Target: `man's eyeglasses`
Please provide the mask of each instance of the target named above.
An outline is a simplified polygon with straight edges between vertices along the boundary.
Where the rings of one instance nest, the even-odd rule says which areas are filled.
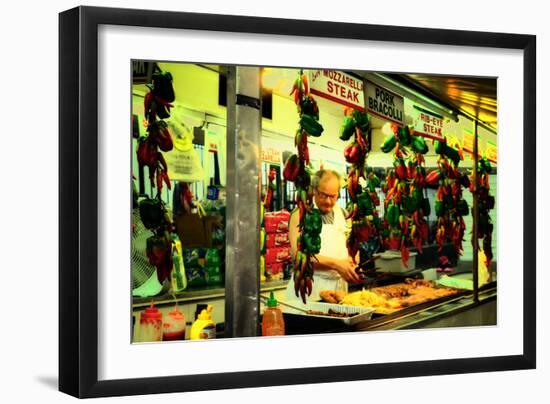
[[[328,194],[318,190],[318,188],[316,191],[321,199],[326,200],[330,199],[331,200],[335,202],[339,199],[340,195],[339,194],[333,195]]]

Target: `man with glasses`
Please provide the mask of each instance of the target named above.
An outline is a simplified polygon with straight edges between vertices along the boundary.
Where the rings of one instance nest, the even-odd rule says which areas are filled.
[[[355,271],[356,266],[348,255],[346,244],[347,228],[344,209],[337,205],[341,184],[341,177],[336,171],[323,169],[316,172],[312,178],[312,185],[314,192],[314,205],[321,213],[323,225],[321,235],[321,247],[320,251],[313,260],[314,270],[313,289],[309,300],[314,301],[321,300],[319,293],[325,290],[334,290],[347,292],[349,283],[357,283],[361,281],[360,277]],[[294,258],[297,248],[297,241],[299,234],[299,214],[296,208],[291,215],[289,225],[289,237],[291,245],[292,254]],[[295,297],[294,288],[294,282],[290,282],[286,292],[288,297]]]

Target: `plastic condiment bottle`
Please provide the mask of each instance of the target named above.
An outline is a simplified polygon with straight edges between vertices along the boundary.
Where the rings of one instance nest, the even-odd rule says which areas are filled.
[[[172,288],[174,292],[179,292],[187,288],[187,280],[185,272],[185,269],[182,257],[182,252],[181,243],[179,239],[175,237],[175,247],[173,251],[173,260],[172,283]]]
[[[161,341],[163,333],[162,326],[162,313],[156,308],[151,301],[151,305],[142,312],[140,318],[139,338],[139,342],[154,342]]]
[[[163,327],[163,341],[184,340],[185,338],[185,327],[186,329],[185,317],[182,312],[180,312],[176,306],[173,311],[169,312],[164,320]]]
[[[211,316],[212,306],[208,304],[207,308],[202,310],[197,319],[193,324],[191,328],[190,340],[207,339],[214,339],[216,336],[216,328]]]
[[[262,321],[262,336],[272,336],[285,335],[285,328],[283,315],[281,311],[278,307],[278,303],[274,296],[273,291],[271,291],[269,299],[267,301],[267,307],[264,311]]]

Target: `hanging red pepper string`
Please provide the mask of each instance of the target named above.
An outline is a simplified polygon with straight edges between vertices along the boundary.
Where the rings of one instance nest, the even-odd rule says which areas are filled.
[[[394,153],[393,169],[389,171],[382,189],[385,194],[384,206],[385,210],[383,238],[385,247],[389,249],[400,251],[403,264],[407,268],[411,246],[417,248],[420,252],[428,237],[428,227],[426,219],[430,212],[430,207],[428,199],[424,197],[424,192],[427,182],[424,155],[429,150],[423,137],[416,136],[408,126],[401,127],[392,123],[390,132],[380,149],[385,153]]]
[[[377,208],[380,204],[376,191],[380,184],[378,177],[371,171],[367,169],[366,160],[370,151],[369,138],[371,129],[370,124],[370,119],[367,113],[348,108],[345,111],[345,117],[340,132],[340,140],[348,141],[353,135],[354,140],[345,147],[344,156],[347,162],[351,165],[347,180],[347,189],[350,200],[347,207],[348,211],[347,219],[351,219],[352,227],[347,239],[347,246],[348,254],[356,264],[356,258],[359,251],[364,251],[365,259],[369,259],[380,247],[380,232],[381,222],[379,218]],[[364,189],[359,182],[361,178],[367,182]]]
[[[467,202],[463,199],[462,192],[462,188],[469,185],[469,181],[467,175],[463,174],[459,171],[459,164],[462,159],[462,151],[449,146],[446,141],[444,142],[437,141],[433,143],[436,151],[439,155],[437,161],[438,168],[428,174],[427,179],[428,186],[437,187],[435,206],[435,213],[437,217],[436,229],[436,241],[439,247],[438,251],[441,253],[444,244],[448,239],[453,243],[453,247],[459,256],[463,251],[463,241],[465,230],[465,223],[462,217],[469,213],[469,208]]]
[[[471,193],[477,192],[478,198],[478,228],[477,235],[478,239],[482,239],[482,248],[486,258],[486,264],[489,269],[493,258],[492,243],[493,224],[489,214],[489,211],[493,209],[495,205],[495,198],[490,194],[489,175],[492,169],[491,165],[488,159],[484,157],[478,161],[478,170],[477,177],[478,181],[477,190],[475,189],[473,175],[473,171],[471,175],[470,188]],[[474,239],[475,235],[472,232],[472,246],[474,243]]]
[[[312,290],[313,275],[314,271],[312,261],[312,257],[320,251],[320,234],[322,226],[321,216],[319,210],[313,208],[313,191],[311,187],[311,175],[309,171],[310,158],[308,144],[308,136],[318,137],[322,134],[323,128],[319,121],[319,111],[315,100],[309,92],[308,76],[300,71],[291,91],[300,117],[300,125],[295,135],[295,145],[297,149],[297,154],[291,155],[285,164],[283,175],[284,179],[294,183],[296,190],[295,202],[299,212],[299,228],[300,234],[298,238],[296,255],[294,259],[294,285],[296,296],[300,296],[305,303]]]
[[[163,183],[171,190],[171,186],[167,170],[167,166],[161,151],[166,152],[172,150],[173,146],[172,138],[167,125],[163,119],[170,117],[169,111],[172,106],[171,102],[175,101],[175,95],[172,83],[172,75],[168,72],[156,71],[152,77],[153,86],[148,86],[149,91],[144,98],[144,113],[148,135],[139,139],[139,143],[137,153],[139,165],[148,167],[151,190],[157,186],[157,198],[161,198]]]
[[[137,158],[140,167],[146,166],[148,167],[151,192],[156,185],[157,191],[156,198],[148,198],[140,203],[140,216],[144,225],[155,233],[146,240],[146,254],[151,265],[156,266],[158,279],[161,284],[166,279],[170,279],[172,267],[172,243],[171,233],[174,228],[161,197],[161,193],[164,185],[171,190],[171,184],[168,174],[168,166],[161,151],[167,152],[173,148],[172,138],[164,119],[170,117],[170,109],[175,98],[171,73],[158,70],[152,76],[152,86],[148,86],[150,91],[144,96],[144,108],[145,124],[147,131],[147,136],[138,139]]]

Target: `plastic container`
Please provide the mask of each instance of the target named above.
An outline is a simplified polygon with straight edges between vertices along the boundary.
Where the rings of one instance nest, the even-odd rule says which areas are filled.
[[[185,331],[186,327],[185,318],[184,314],[178,310],[177,305],[173,311],[169,312],[164,320],[163,325],[163,341],[185,340]]]
[[[416,252],[410,252],[408,263],[408,267],[405,267],[402,261],[401,256],[401,251],[389,250],[381,254],[380,255],[380,259],[376,262],[380,272],[397,272],[397,273],[410,271],[416,268]]]
[[[262,336],[276,336],[285,335],[285,327],[283,315],[282,311],[278,307],[278,303],[274,296],[273,291],[271,291],[269,299],[267,301],[267,307],[264,311],[262,319]]]
[[[181,242],[176,237],[175,242],[175,247],[173,251],[173,260],[172,283],[172,287],[173,291],[178,292],[187,289],[187,278],[185,273],[185,269],[183,261],[182,254]]]
[[[216,328],[211,316],[212,306],[208,304],[207,308],[202,310],[197,319],[193,324],[191,328],[190,340],[210,339],[214,339],[216,336]]]
[[[162,313],[151,303],[150,307],[147,308],[141,313],[140,320],[138,336],[138,342],[155,342],[162,341],[163,330],[162,329]]]

